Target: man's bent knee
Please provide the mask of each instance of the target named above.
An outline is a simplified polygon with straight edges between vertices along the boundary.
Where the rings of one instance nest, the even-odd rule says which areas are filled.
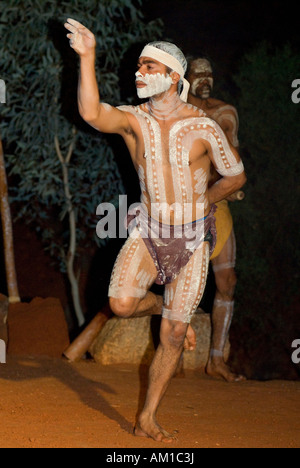
[[[136,302],[137,302],[134,298],[126,297],[120,298],[116,298],[110,297],[109,301],[111,310],[115,313],[114,314],[118,316],[123,318],[127,318],[131,316],[135,311],[137,306]]]

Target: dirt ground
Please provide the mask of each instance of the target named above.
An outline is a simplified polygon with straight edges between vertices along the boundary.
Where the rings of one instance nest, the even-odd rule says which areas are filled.
[[[156,442],[150,439],[133,437],[132,432],[136,414],[144,401],[148,369],[130,365],[102,366],[90,360],[84,360],[72,364],[63,359],[44,357],[8,356],[7,364],[0,364],[0,448],[165,448],[170,446]],[[232,384],[217,380],[195,371],[186,371],[185,377],[173,379],[158,413],[158,421],[169,431],[178,430],[178,440],[171,445],[175,448],[300,448],[300,381],[249,381]]]
[[[6,364],[0,364],[0,448],[151,448],[169,448],[168,444],[162,444],[149,439],[133,437],[132,433],[137,413],[141,410],[144,400],[147,382],[148,368],[131,365],[102,366],[90,360],[83,360],[78,363],[71,363],[59,357],[68,336],[62,321],[62,312],[52,299],[43,304],[42,313],[37,314],[31,304],[31,316],[26,309],[26,299],[31,300],[37,296],[44,298],[58,298],[64,310],[68,302],[63,276],[53,269],[49,259],[32,233],[21,224],[15,231],[17,269],[21,296],[23,301],[13,322],[10,313],[10,350]],[[171,448],[243,448],[262,447],[267,448],[300,447],[300,380],[253,380],[232,384],[209,378],[205,374],[191,370],[186,372],[184,378],[174,377],[158,412],[158,420],[167,431],[178,431],[178,439]],[[47,350],[47,358],[35,353],[37,342],[32,336],[37,336]],[[19,320],[24,308],[26,319]],[[27,353],[21,352],[23,344],[26,344]],[[284,370],[287,366],[286,361],[282,361]],[[50,347],[54,354],[49,355]]]

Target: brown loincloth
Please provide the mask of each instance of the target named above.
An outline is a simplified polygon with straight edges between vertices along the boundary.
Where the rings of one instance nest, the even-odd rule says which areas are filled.
[[[136,226],[152,258],[158,273],[155,283],[162,285],[172,283],[187,264],[197,248],[204,242],[209,242],[210,246],[210,254],[211,256],[216,244],[216,236],[215,219],[214,214],[216,210],[216,206],[212,205],[210,212],[206,217],[188,224],[178,225],[169,225],[163,224],[150,217],[141,204],[139,207],[135,209],[135,214],[129,214],[127,220],[127,225],[130,232]]]

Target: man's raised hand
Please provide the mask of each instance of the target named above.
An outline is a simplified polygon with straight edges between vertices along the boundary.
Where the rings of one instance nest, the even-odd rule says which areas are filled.
[[[68,18],[66,23],[64,25],[67,30],[71,32],[66,35],[70,41],[70,46],[81,56],[89,55],[94,50],[96,46],[96,42],[94,34],[90,31],[84,26],[80,23],[74,19]]]

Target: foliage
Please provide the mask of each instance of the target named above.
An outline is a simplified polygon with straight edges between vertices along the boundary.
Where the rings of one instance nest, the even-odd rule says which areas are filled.
[[[142,0],[74,0],[68,1],[46,0],[2,0],[1,5],[0,38],[0,62],[1,78],[5,80],[7,88],[7,104],[1,108],[2,118],[0,130],[4,142],[8,169],[15,182],[10,194],[12,202],[18,203],[18,216],[26,222],[33,222],[42,235],[52,253],[62,260],[67,249],[69,235],[67,222],[68,201],[65,196],[62,175],[62,168],[55,149],[54,140],[56,135],[62,153],[65,158],[70,146],[74,145],[73,155],[68,167],[70,191],[75,209],[78,237],[82,246],[97,240],[95,233],[96,220],[94,215],[98,204],[104,201],[117,203],[119,193],[123,193],[123,186],[113,152],[105,136],[98,133],[83,123],[78,114],[76,99],[78,72],[78,60],[74,51],[70,48],[63,25],[67,17],[72,17],[83,23],[94,32],[97,39],[97,75],[102,99],[112,104],[121,104],[118,77],[122,59],[132,44],[157,36],[161,30],[160,20],[145,25],[141,10]]]
[[[291,97],[293,91],[291,84],[295,78],[299,78],[300,62],[299,54],[294,52],[289,45],[276,49],[265,42],[244,56],[234,80],[241,92],[237,103],[240,117],[240,135],[241,149],[247,173],[248,181],[245,187],[246,197],[242,203],[232,204],[238,243],[238,279],[239,317],[255,317],[253,324],[259,328],[266,319],[282,331],[283,312],[299,292],[299,271],[300,253],[298,237],[299,229],[299,157],[300,151],[299,128],[300,106],[292,102]]]

